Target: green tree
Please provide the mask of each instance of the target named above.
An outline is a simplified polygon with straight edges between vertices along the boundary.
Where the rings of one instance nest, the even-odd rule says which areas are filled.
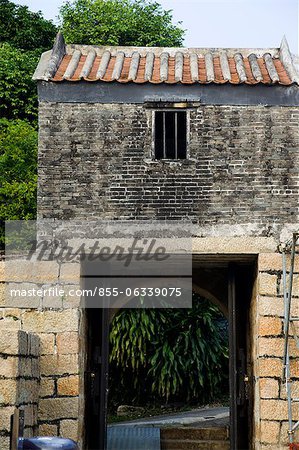
[[[151,310],[138,309],[132,310],[126,309],[115,316],[111,326],[110,339],[111,348],[110,355],[110,391],[113,403],[117,403],[119,397],[124,402],[130,402],[143,403],[155,400],[162,401],[174,400],[196,402],[204,402],[212,400],[228,392],[228,344],[227,331],[223,325],[223,316],[216,307],[206,300],[193,293],[193,309]]]
[[[4,220],[26,220],[35,219],[36,215],[36,194],[37,172],[37,131],[28,122],[19,120],[11,121],[5,119],[0,119],[0,244],[3,248],[4,238]]]
[[[37,100],[36,85],[32,78],[32,76],[36,67],[40,56],[39,51],[34,51],[30,52],[17,49],[7,43],[2,43],[0,46],[0,96],[1,100],[0,105],[0,117],[5,117],[9,119],[27,119],[35,122],[37,118]]]
[[[52,48],[54,38],[57,32],[56,26],[50,21],[43,18],[41,12],[31,12],[27,6],[23,6],[17,5],[8,0],[0,0],[0,42],[6,42],[17,48],[20,48],[26,50],[33,50],[38,48],[43,50]]]
[[[163,10],[159,3],[145,0],[76,0],[73,2],[68,1],[60,8],[60,17],[62,26],[62,30],[67,41],[71,43],[76,43],[96,45],[118,45],[149,46],[182,46],[183,38],[185,32],[180,26],[181,22],[177,25],[172,24],[172,12]]]

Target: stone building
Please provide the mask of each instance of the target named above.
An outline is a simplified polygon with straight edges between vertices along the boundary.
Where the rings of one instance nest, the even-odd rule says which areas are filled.
[[[193,249],[193,277],[194,289],[221,305],[230,322],[231,449],[275,450],[287,448],[288,433],[286,396],[282,380],[283,324],[282,265],[278,247],[298,229],[298,163],[299,75],[285,38],[278,49],[214,49],[106,47],[66,45],[60,33],[52,50],[43,54],[34,76],[38,86],[39,104],[39,161],[38,216],[43,219],[84,219],[88,217],[113,220],[120,219],[191,220],[194,226]],[[28,405],[26,428],[29,434],[39,427],[39,434],[69,436],[79,440],[84,448],[93,448],[90,440],[97,426],[96,420],[88,420],[84,403],[88,394],[83,378],[85,356],[82,351],[87,334],[81,329],[82,316],[75,301],[67,307],[58,298],[56,308],[50,308],[46,298],[37,298],[37,304],[43,308],[7,309],[0,310],[0,356],[4,359],[0,366],[1,448],[7,446],[7,420],[15,404]],[[23,339],[32,340],[40,338],[40,353],[34,345],[28,356],[39,363],[40,375],[37,369],[27,375],[40,384],[38,398],[35,389],[27,403],[19,399],[16,385],[22,378],[15,373],[17,355],[25,356],[18,347]],[[40,264],[44,284],[61,282],[80,286],[80,264]],[[17,282],[28,282],[28,274],[19,271]],[[7,329],[14,343],[12,350],[7,343]],[[298,366],[295,370],[295,383],[299,383]]]

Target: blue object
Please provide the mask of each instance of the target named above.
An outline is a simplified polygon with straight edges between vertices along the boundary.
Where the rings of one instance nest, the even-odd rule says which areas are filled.
[[[78,446],[73,440],[69,439],[54,437],[36,437],[32,438],[19,438],[18,450],[78,450]]]
[[[160,429],[153,427],[113,426],[109,426],[107,430],[107,450],[160,450],[161,446],[160,439]]]

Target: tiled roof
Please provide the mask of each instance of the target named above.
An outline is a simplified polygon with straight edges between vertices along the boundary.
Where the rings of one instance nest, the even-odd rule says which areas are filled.
[[[293,61],[286,39],[284,38],[280,48],[268,49],[216,49],[182,48],[123,47],[106,47],[71,45],[65,45],[62,35],[59,33],[53,51],[44,53],[33,79],[57,82],[68,81],[76,82],[82,80],[90,82],[146,83],[189,84],[206,84],[211,83],[222,84],[226,83],[237,84],[245,83],[250,85],[263,84],[271,85],[275,84],[288,85],[295,83],[299,84],[299,76]]]

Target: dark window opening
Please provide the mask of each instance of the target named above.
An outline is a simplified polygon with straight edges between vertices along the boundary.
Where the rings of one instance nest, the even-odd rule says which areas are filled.
[[[187,151],[187,116],[186,111],[155,111],[155,159],[186,159]]]

